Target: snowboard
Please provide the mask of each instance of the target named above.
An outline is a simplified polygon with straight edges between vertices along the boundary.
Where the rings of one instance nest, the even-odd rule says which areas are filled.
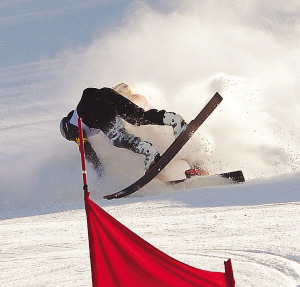
[[[210,175],[202,175],[198,176],[196,175],[192,177],[191,178],[192,179],[197,177],[202,179],[206,178],[217,177],[225,178],[231,180],[228,182],[233,183],[240,183],[245,182],[245,179],[242,171],[240,170],[236,171],[235,171],[218,174]],[[165,182],[170,185],[174,185],[180,183],[189,181],[190,178],[186,178],[184,179],[183,179],[171,181]]]
[[[223,99],[219,93],[216,93],[202,110],[196,117],[196,118],[189,123],[184,131],[181,132],[181,133],[164,153],[159,159],[148,171],[148,172],[135,182],[122,190],[112,194],[103,196],[106,199],[112,199],[125,197],[137,191],[147,184],[160,173],[163,169],[176,155],[182,148],[195,132],[209,116],[215,109],[220,103]]]

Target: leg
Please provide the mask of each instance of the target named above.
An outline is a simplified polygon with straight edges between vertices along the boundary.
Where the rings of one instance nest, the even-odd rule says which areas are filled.
[[[123,123],[119,117],[116,117],[115,120],[109,123],[106,128],[103,129],[104,134],[110,139],[113,145],[119,148],[125,148],[134,152],[135,153],[143,154],[146,157],[144,162],[146,172],[150,167],[151,165],[159,155],[158,149],[150,143],[143,140],[137,137],[132,134],[127,133],[123,124]]]

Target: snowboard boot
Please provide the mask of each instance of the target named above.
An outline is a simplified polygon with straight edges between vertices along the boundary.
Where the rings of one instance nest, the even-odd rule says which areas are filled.
[[[180,133],[184,130],[185,130],[187,125],[183,118],[179,115],[173,112],[166,112],[164,115],[163,119],[163,123],[166,125],[172,126],[173,130],[173,133],[175,137],[176,139]]]

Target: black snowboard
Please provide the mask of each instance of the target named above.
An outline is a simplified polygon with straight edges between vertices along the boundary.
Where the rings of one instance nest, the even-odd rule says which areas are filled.
[[[181,149],[192,136],[195,132],[215,109],[223,99],[218,92],[216,93],[203,109],[194,120],[189,123],[185,131],[182,132],[171,145],[164,153],[161,157],[151,168],[148,172],[135,182],[126,188],[122,190],[112,194],[104,196],[105,199],[109,199],[120,198],[127,196],[139,190],[148,183],[161,172],[166,165],[172,160]]]
[[[230,172],[219,174],[220,177],[231,179],[233,183],[238,183],[245,182],[245,179],[242,171],[241,170]]]

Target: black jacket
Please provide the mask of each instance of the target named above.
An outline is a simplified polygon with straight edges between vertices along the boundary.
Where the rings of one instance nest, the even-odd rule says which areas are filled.
[[[82,120],[84,124],[91,128],[102,129],[118,115],[119,116],[126,121],[134,125],[146,125],[150,124],[155,125],[163,125],[163,117],[165,113],[165,110],[160,110],[152,109],[148,111],[145,111],[126,98],[119,94],[111,88],[103,88],[99,89],[95,88],[88,88],[83,91],[82,97],[77,107],[77,111],[78,115]]]

